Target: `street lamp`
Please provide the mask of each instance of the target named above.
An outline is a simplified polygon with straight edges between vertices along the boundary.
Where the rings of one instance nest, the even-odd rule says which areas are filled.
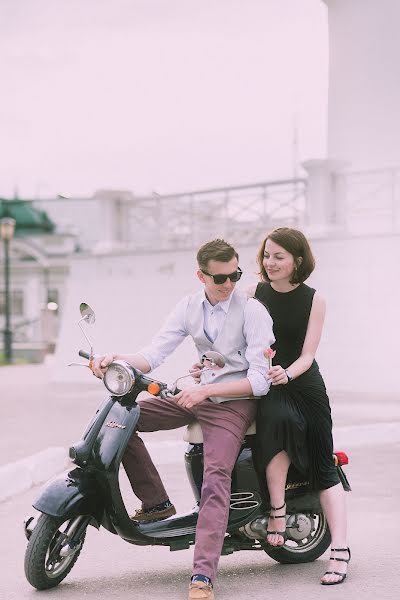
[[[10,267],[9,244],[13,237],[16,223],[15,219],[7,217],[0,219],[0,236],[4,243],[4,264],[5,286],[5,297],[4,306],[5,310],[4,345],[4,355],[6,363],[11,363],[12,359],[12,334],[10,321],[11,319],[10,284]]]

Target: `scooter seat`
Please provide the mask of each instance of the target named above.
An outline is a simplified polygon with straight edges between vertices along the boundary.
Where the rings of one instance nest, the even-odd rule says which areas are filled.
[[[198,444],[203,443],[203,435],[201,427],[198,421],[194,421],[194,422],[188,425],[184,433],[183,437],[184,441],[194,444]],[[253,421],[248,429],[244,435],[254,435],[256,432],[256,423],[257,422]]]

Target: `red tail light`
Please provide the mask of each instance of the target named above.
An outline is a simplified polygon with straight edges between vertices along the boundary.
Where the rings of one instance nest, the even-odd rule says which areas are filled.
[[[346,453],[341,451],[336,451],[338,452],[334,452],[334,456],[337,457],[338,463],[340,465],[346,465],[350,462]]]

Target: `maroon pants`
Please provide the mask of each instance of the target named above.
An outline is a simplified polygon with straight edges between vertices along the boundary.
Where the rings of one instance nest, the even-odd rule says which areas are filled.
[[[245,432],[255,417],[256,401],[247,399],[233,400],[217,404],[207,400],[190,409],[181,407],[172,399],[162,400],[151,396],[140,401],[141,412],[138,424],[138,431],[152,431],[174,429],[197,420],[201,425],[204,441],[204,471],[200,507],[196,531],[193,574],[202,574],[214,580],[226,530],[229,513],[229,506],[231,487],[231,474],[242,443]],[[123,464],[135,495],[142,501],[143,507],[148,508],[165,501],[168,497],[159,475],[141,438],[135,432],[131,437],[124,455]]]

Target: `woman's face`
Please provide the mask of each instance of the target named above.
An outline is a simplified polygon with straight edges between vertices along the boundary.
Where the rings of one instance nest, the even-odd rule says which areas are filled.
[[[271,282],[285,280],[289,281],[293,273],[295,262],[293,255],[270,239],[267,239],[265,243],[263,265],[268,277]]]

